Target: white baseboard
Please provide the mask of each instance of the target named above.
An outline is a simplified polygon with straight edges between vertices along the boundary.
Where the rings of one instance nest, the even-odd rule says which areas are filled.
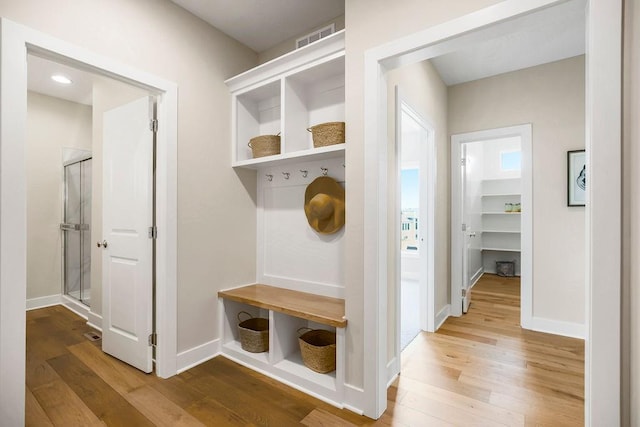
[[[102,331],[102,316],[92,312],[90,309],[87,315],[87,324],[93,328]]]
[[[542,332],[574,338],[583,339],[585,338],[585,325],[571,322],[567,322],[548,319],[537,317],[532,317],[531,322],[531,329],[535,331]]]
[[[442,325],[450,315],[451,309],[451,308],[450,304],[447,304],[437,313],[435,321],[435,331],[437,331]]]
[[[88,315],[90,308],[78,301],[64,294],[61,298],[61,305],[78,315],[84,318],[84,319],[88,319]]]
[[[484,272],[484,268],[482,267],[480,267],[476,273],[472,276],[471,281],[470,288],[473,288],[482,276]]]
[[[387,389],[393,382],[398,377],[400,370],[399,361],[399,357],[394,357],[387,365]]]
[[[28,299],[26,301],[26,311],[48,307],[61,304],[62,298],[62,294],[51,295],[47,296]]]
[[[220,353],[220,339],[216,339],[203,344],[182,352],[178,353],[176,360],[177,370],[178,374],[183,372],[206,361],[211,359]]]
[[[364,415],[364,410],[360,408],[364,408],[364,389],[350,385],[345,383],[344,386],[344,401],[343,408],[360,415]]]

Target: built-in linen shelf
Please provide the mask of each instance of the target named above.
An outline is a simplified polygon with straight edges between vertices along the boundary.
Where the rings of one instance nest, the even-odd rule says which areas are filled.
[[[316,322],[322,324],[342,328],[346,327],[347,323],[345,316],[345,303],[343,299],[329,297],[286,289],[262,284],[255,284],[247,286],[218,292],[218,297],[257,307],[283,313],[292,316]]]
[[[344,157],[345,148],[345,144],[334,145],[291,152],[275,155],[237,161],[232,166],[251,169],[260,169],[278,165],[282,165],[295,163],[314,160],[323,160]]]
[[[521,251],[518,247],[517,249],[511,248],[498,248],[488,247],[484,247],[480,249],[483,251],[491,251],[510,252],[519,252]]]
[[[519,197],[522,195],[519,193],[489,193],[485,194],[482,194],[482,197]]]
[[[496,211],[494,212],[482,212],[482,215],[519,215],[522,213],[520,212],[504,212]]]

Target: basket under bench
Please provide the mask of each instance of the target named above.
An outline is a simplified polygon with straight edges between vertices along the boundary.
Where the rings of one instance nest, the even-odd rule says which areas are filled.
[[[345,330],[347,323],[345,316],[345,304],[343,299],[329,297],[261,284],[255,284],[218,292],[221,333],[220,352],[227,357],[239,363],[339,407],[343,407],[345,352]],[[336,370],[330,373],[323,374],[312,371],[303,364],[298,342],[298,329],[303,327],[332,330],[336,333]],[[262,353],[245,352],[241,347],[237,330],[237,315],[238,311],[246,311],[256,317],[269,317],[269,351]]]

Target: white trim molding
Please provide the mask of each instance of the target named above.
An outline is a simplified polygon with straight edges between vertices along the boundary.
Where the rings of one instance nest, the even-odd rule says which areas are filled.
[[[93,312],[90,309],[87,314],[87,324],[97,330],[102,331],[102,316]]]
[[[88,319],[88,315],[90,308],[79,301],[67,295],[61,295],[60,304],[69,310],[73,312],[86,320]]]
[[[344,384],[344,408],[359,415],[364,415],[364,404],[365,394],[363,389],[358,387],[353,386],[349,384]]]
[[[220,339],[215,339],[177,354],[177,374],[181,373],[213,358],[220,354]]]
[[[436,317],[436,326],[435,330],[437,331],[444,323],[450,315],[451,308],[450,304],[446,304],[437,314]]]
[[[54,294],[54,295],[32,298],[26,300],[26,309],[27,311],[58,305],[62,303],[62,294]]]
[[[482,267],[480,267],[477,272],[473,275],[470,281],[470,285],[469,287],[470,289],[474,287],[480,279],[484,273],[484,268]]]
[[[585,337],[585,332],[586,328],[584,324],[569,322],[555,320],[537,317],[533,317],[531,320],[531,329],[535,331],[565,336],[573,338],[584,339]]]

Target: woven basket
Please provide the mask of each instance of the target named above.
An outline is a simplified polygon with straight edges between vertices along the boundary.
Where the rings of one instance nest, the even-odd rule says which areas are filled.
[[[310,127],[307,130],[312,133],[313,143],[315,148],[333,145],[343,143],[345,143],[345,122],[327,122]]]
[[[304,330],[308,331],[301,334],[298,339],[303,361],[308,368],[316,372],[323,373],[333,372],[336,368],[336,333],[321,329],[313,330],[309,328],[300,328],[298,331],[299,334]]]
[[[253,158],[257,158],[271,155],[280,154],[281,148],[281,143],[279,134],[277,135],[263,135],[255,137],[250,139],[248,145],[252,150]]]
[[[237,316],[239,322],[238,327],[241,345],[243,350],[254,353],[259,353],[268,351],[269,347],[269,334],[268,330],[269,326],[269,321],[265,318],[255,318],[250,314],[244,311],[240,311]],[[250,317],[243,321],[241,319],[242,313]]]

